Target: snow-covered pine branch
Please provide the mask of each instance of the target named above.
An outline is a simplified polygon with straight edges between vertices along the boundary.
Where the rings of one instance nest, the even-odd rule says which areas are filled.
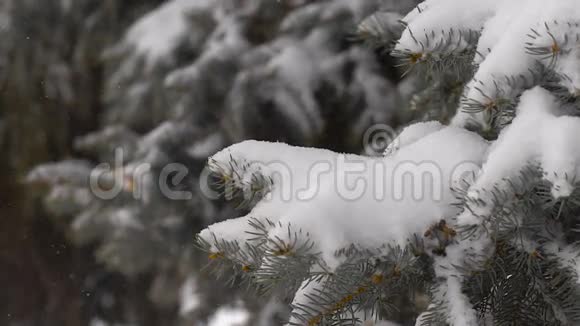
[[[77,103],[85,103],[93,111],[78,113],[91,119],[90,133],[74,139],[74,155],[84,159],[43,164],[29,174],[27,182],[41,186],[46,212],[64,226],[74,244],[94,247],[98,261],[113,273],[120,272],[129,280],[145,275],[152,276],[138,287],[146,291],[156,310],[165,312],[179,303],[180,314],[166,324],[214,323],[210,317],[219,303],[237,306],[241,290],[226,290],[200,271],[206,258],[191,245],[191,236],[209,224],[235,214],[231,207],[208,201],[198,189],[198,177],[209,155],[232,143],[249,138],[358,150],[359,139],[367,127],[377,122],[406,119],[398,116],[401,99],[396,76],[379,65],[374,50],[352,41],[357,23],[386,3],[394,12],[382,18],[391,30],[380,39],[391,43],[400,31],[396,22],[416,1],[364,1],[180,0],[104,1],[96,0],[43,2],[38,1],[13,1],[22,17],[13,16],[14,28],[2,29],[10,41],[2,44],[2,63],[11,58],[15,73],[21,72],[13,82],[23,86],[26,101],[37,99],[43,106],[46,98],[31,92],[39,82],[51,92],[60,90],[77,112]],[[160,185],[163,168],[176,162],[190,172],[180,183]],[[90,173],[97,173],[105,188],[120,185],[118,194],[106,200],[94,194],[89,184]],[[170,200],[159,189],[163,186],[190,194],[190,200]],[[88,76],[94,77],[98,91],[74,94]],[[47,42],[22,42],[30,33],[30,25],[39,29]],[[269,189],[269,178],[242,180],[241,185],[258,181],[262,193]],[[52,32],[57,28],[80,44],[77,48]],[[31,82],[22,83],[21,75],[28,70],[43,71],[50,66],[47,75],[25,74]],[[133,322],[133,312],[128,305],[118,312]],[[22,55],[12,55],[4,46],[28,50]],[[272,276],[277,265],[273,263],[261,273]],[[57,12],[74,19],[74,24],[67,19],[54,19]],[[28,58],[34,58],[40,68],[30,68]],[[32,13],[43,14],[47,19],[30,19]],[[39,50],[32,46],[42,44],[54,51]],[[82,70],[76,67],[77,60],[83,61]],[[95,305],[105,305],[99,300],[95,293]],[[134,19],[134,23],[125,27],[125,22]],[[253,205],[261,196],[247,202]],[[135,16],[148,9],[142,17]],[[246,307],[255,302],[247,300]],[[116,302],[125,301],[115,296]]]
[[[356,323],[368,316],[388,319],[396,315],[392,308],[421,292],[429,295],[429,304],[416,312],[417,325],[572,325],[580,322],[579,249],[572,244],[579,239],[575,232],[580,212],[580,193],[577,180],[580,166],[578,87],[578,16],[580,5],[575,1],[481,1],[427,0],[403,18],[404,30],[393,52],[408,69],[427,74],[432,82],[444,84],[454,80],[463,88],[461,99],[441,86],[436,97],[450,97],[457,107],[455,118],[449,119],[444,108],[430,108],[443,121],[451,120],[451,127],[429,122],[406,127],[382,158],[368,158],[276,143],[245,142],[228,147],[209,159],[210,168],[246,196],[251,195],[255,175],[272,181],[248,215],[212,225],[199,234],[200,242],[213,260],[234,261],[255,285],[269,287],[273,283],[292,284],[294,314],[289,323],[297,325],[333,324],[346,319]],[[425,190],[433,190],[434,179],[414,186],[424,197],[399,199],[391,190],[404,188],[406,180],[391,171],[411,163],[411,173],[420,174],[427,161],[437,167],[444,182],[443,196],[437,201],[425,196]],[[355,180],[368,187],[359,197],[350,198],[340,191],[345,184],[356,185]],[[365,22],[361,30],[376,38],[379,16]],[[385,185],[384,197],[376,198],[376,184]],[[290,273],[283,273],[285,262],[294,267]],[[350,161],[351,170],[345,169],[344,161]],[[397,282],[410,286],[397,289]],[[304,201],[303,193],[314,194]]]

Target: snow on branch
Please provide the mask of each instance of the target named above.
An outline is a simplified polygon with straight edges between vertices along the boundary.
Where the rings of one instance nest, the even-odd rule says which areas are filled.
[[[578,93],[578,56],[577,44],[579,39],[577,18],[580,11],[576,2],[571,0],[551,2],[534,0],[512,1],[426,1],[403,19],[406,27],[394,50],[394,54],[400,57],[404,65],[413,66],[426,62],[431,65],[437,62],[452,70],[466,50],[472,50],[466,59],[471,60],[476,69],[464,92],[464,98],[454,121],[458,126],[476,123],[485,128],[489,127],[498,112],[511,107],[523,91],[536,85],[555,82],[574,96]]]

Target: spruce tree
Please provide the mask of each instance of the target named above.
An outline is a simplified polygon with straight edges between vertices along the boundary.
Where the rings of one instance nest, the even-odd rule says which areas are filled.
[[[358,325],[369,320],[406,325],[576,325],[580,323],[579,249],[576,244],[579,207],[578,174],[580,166],[580,120],[578,116],[579,72],[579,5],[577,1],[537,1],[425,0],[402,19],[403,31],[394,45],[380,39],[392,31],[383,30],[385,13],[379,12],[358,29],[371,45],[389,49],[407,75],[424,79],[423,87],[413,99],[411,108],[419,109],[429,121],[413,123],[395,137],[383,157],[366,157],[276,143],[246,141],[230,146],[209,158],[208,165],[217,177],[226,197],[238,196],[252,208],[244,216],[211,225],[199,234],[198,242],[208,253],[212,266],[231,270],[257,290],[276,294],[291,303],[290,325]]]
[[[97,87],[73,94],[73,102],[91,96],[92,102],[86,109],[99,123],[75,132],[67,159],[39,165],[28,173],[26,180],[31,187],[40,190],[43,207],[57,224],[64,228],[73,244],[94,249],[96,260],[108,270],[99,267],[90,278],[92,296],[90,318],[96,323],[130,323],[139,324],[156,323],[137,313],[143,309],[155,309],[154,315],[166,325],[197,323],[218,325],[222,313],[235,312],[246,324],[271,325],[273,318],[286,312],[275,300],[248,295],[239,287],[241,278],[227,274],[235,286],[229,289],[205,269],[207,255],[192,244],[194,235],[207,226],[236,214],[231,204],[209,199],[199,188],[208,156],[231,144],[251,138],[269,141],[284,141],[295,145],[324,147],[353,152],[360,151],[360,140],[370,126],[378,123],[395,125],[414,116],[399,109],[407,95],[399,86],[399,76],[394,71],[392,58],[381,54],[381,45],[368,46],[356,34],[358,24],[380,7],[391,12],[383,21],[386,34],[380,36],[382,42],[391,42],[400,30],[397,20],[413,7],[414,1],[368,1],[357,3],[349,1],[287,1],[253,0],[249,1],[177,0],[134,3],[110,0],[67,5],[67,1],[53,3],[50,11],[76,20],[66,27],[78,33],[79,44],[73,55],[65,55],[64,66],[73,71],[77,62],[83,69],[98,69],[100,77]],[[125,297],[107,284],[110,274],[121,273],[130,284],[138,284],[138,294]],[[32,1],[18,11],[24,15],[34,11],[38,4]],[[84,35],[77,20],[97,29]],[[14,38],[21,36],[22,29],[16,28],[7,32]],[[134,307],[135,295],[150,305]],[[51,46],[50,51],[60,53],[65,47]],[[64,85],[75,90],[73,78]],[[250,200],[241,203],[244,210],[251,204]],[[107,29],[108,18],[116,24]],[[37,28],[45,28],[49,23],[43,21]],[[172,166],[188,172],[181,175]],[[95,76],[83,70],[82,76]],[[82,60],[90,55],[89,64]]]

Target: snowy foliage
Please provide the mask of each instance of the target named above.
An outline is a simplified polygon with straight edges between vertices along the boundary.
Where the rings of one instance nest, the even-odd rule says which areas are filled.
[[[579,38],[578,13],[580,9],[575,1],[560,1],[547,3],[533,0],[505,1],[425,1],[403,19],[407,26],[396,46],[395,51],[406,55],[411,64],[422,62],[445,66],[445,61],[450,59],[461,60],[472,60],[475,67],[475,71],[465,90],[464,98],[460,107],[461,111],[454,119],[455,124],[480,124],[485,130],[502,114],[501,107],[510,105],[526,89],[538,84],[546,84],[554,88],[561,88],[573,95],[577,95],[578,83],[577,71],[578,57],[577,45]]]
[[[273,300],[260,310],[250,299],[240,306],[241,291],[224,292],[221,282],[200,272],[207,259],[192,244],[192,235],[198,233],[198,246],[207,251],[210,262],[236,285],[246,285],[292,304],[292,325],[517,325],[574,325],[580,323],[580,296],[577,224],[580,220],[579,65],[580,4],[573,0],[546,1],[532,0],[426,0],[411,11],[415,1],[167,0],[126,27],[116,22],[111,12],[123,13],[132,1],[58,1],[41,11],[36,0],[0,3],[0,32],[6,39],[0,47],[0,79],[10,87],[6,93],[23,93],[34,99],[31,112],[44,107],[46,98],[89,115],[93,107],[103,105],[100,126],[87,126],[74,142],[75,154],[85,158],[48,163],[31,170],[24,181],[42,191],[44,207],[59,224],[68,224],[68,235],[77,245],[95,246],[98,262],[135,280],[149,275],[148,297],[157,305],[179,313],[180,323],[269,325],[283,313]],[[333,152],[362,152],[360,139],[375,122],[397,126],[411,118],[421,121],[404,128],[379,158]],[[228,204],[208,200],[199,185],[206,175],[205,163],[217,179],[216,191],[237,202],[244,212],[236,213]],[[100,81],[87,79],[97,65],[103,65],[104,93],[89,96],[85,90]],[[175,163],[189,171],[180,181],[167,175],[165,168]],[[32,34],[45,36],[46,42],[22,42]],[[44,71],[39,80],[22,78],[29,71]],[[102,192],[94,192],[93,175],[98,175]],[[401,70],[389,66],[397,58]]]
[[[214,224],[200,233],[199,240],[218,266],[233,262],[242,275],[249,274],[248,281],[263,290],[281,290],[293,299],[290,325],[323,325],[364,320],[368,316],[396,320],[398,310],[420,293],[428,295],[430,304],[412,312],[418,325],[572,325],[580,322],[578,256],[576,226],[580,220],[580,193],[577,180],[580,167],[578,85],[578,13],[580,6],[576,1],[477,1],[427,0],[403,18],[404,31],[392,51],[409,73],[419,72],[435,85],[424,90],[434,104],[428,114],[452,125],[431,122],[414,124],[406,128],[388,148],[383,158],[368,158],[282,144],[247,141],[226,148],[210,158],[208,165],[221,181],[226,195],[237,194],[253,207],[247,216]],[[364,20],[358,31],[374,43],[390,31],[381,32],[383,14]],[[443,190],[439,201],[429,197],[439,185]],[[457,106],[455,117],[449,116],[447,103]],[[401,199],[402,189],[412,189],[418,197],[411,192]],[[404,169],[416,179],[405,179]]]
[[[149,275],[148,297],[157,306],[178,308],[181,320],[193,323],[221,322],[222,318],[213,311],[218,304],[235,304],[241,295],[238,290],[226,291],[221,283],[201,272],[206,260],[192,244],[192,236],[211,223],[222,220],[235,213],[230,206],[210,201],[200,192],[199,183],[207,158],[229,144],[249,138],[273,141],[283,140],[298,145],[317,145],[359,152],[362,133],[372,124],[403,120],[398,107],[402,102],[396,76],[380,65],[375,50],[354,39],[357,23],[384,5],[381,1],[281,1],[261,0],[239,1],[172,0],[164,2],[134,21],[120,36],[100,33],[111,7],[121,10],[129,1],[91,2],[98,9],[88,17],[76,16],[80,2],[63,1],[58,13],[86,19],[90,37],[82,38],[74,60],[91,55],[91,61],[83,68],[103,65],[104,91],[93,100],[104,107],[97,113],[100,124],[74,140],[74,155],[83,159],[46,163],[32,170],[26,178],[28,184],[46,192],[43,198],[44,207],[59,223],[68,225],[67,234],[76,245],[95,247],[97,261],[135,281]],[[67,73],[76,69],[64,65],[58,72],[65,77],[50,79],[50,89],[72,95],[68,101],[74,103],[85,98]],[[400,30],[396,23],[409,8],[412,1],[387,2],[390,14],[383,18],[394,31],[383,40],[391,42]],[[160,185],[165,168],[173,164],[186,168],[188,174],[177,183],[171,176]],[[255,304],[247,309],[248,313],[260,311],[261,325],[270,325],[271,321]],[[172,193],[182,192],[191,195],[181,200],[167,198],[167,190]],[[144,8],[162,1],[149,1]],[[99,185],[90,183],[98,175]],[[94,186],[104,191],[95,193]]]
[[[334,270],[341,262],[335,260],[334,253],[353,244],[365,248],[377,248],[383,245],[404,246],[411,235],[425,230],[445,217],[457,214],[456,209],[450,205],[455,198],[450,190],[462,173],[470,173],[480,166],[488,143],[477,135],[458,128],[448,127],[424,137],[409,145],[403,147],[387,158],[371,158],[333,153],[328,151],[303,148],[294,148],[287,145],[249,141],[234,145],[210,158],[210,168],[221,174],[235,178],[233,186],[251,185],[255,174],[265,175],[272,180],[267,198],[263,199],[248,215],[237,221],[228,220],[211,226],[200,235],[211,242],[211,233],[219,234],[222,239],[247,243],[253,235],[240,232],[248,226],[248,221],[252,219],[262,222],[267,219],[275,225],[268,233],[268,238],[291,244],[293,235],[286,232],[289,225],[308,234],[316,240],[314,250],[320,252],[324,263]],[[414,173],[416,168],[423,168],[433,179],[415,186],[413,179],[404,177],[404,173]],[[231,171],[231,160],[246,166],[242,171]],[[389,212],[387,217],[376,212]],[[421,167],[421,161],[429,164]],[[246,194],[252,190],[242,189]]]
[[[378,1],[368,1],[355,4],[349,1],[324,1],[300,5],[301,1],[278,2],[259,0],[246,3],[182,0],[168,2],[157,10],[137,21],[119,44],[106,53],[106,57],[116,69],[108,81],[106,98],[111,107],[107,116],[112,123],[122,123],[139,130],[169,119],[186,119],[206,131],[208,138],[217,139],[216,130],[225,135],[228,143],[250,138],[283,140],[296,144],[315,144],[325,141],[323,137],[339,123],[345,134],[338,136],[351,146],[370,124],[391,120],[396,116],[395,108],[400,101],[395,85],[383,75],[371,50],[348,42],[348,38],[355,34],[356,23],[378,8]],[[157,22],[172,14],[176,17],[163,31],[165,37],[160,37]],[[223,136],[213,146],[213,152],[224,146]],[[389,21],[392,26],[401,15],[393,13]]]

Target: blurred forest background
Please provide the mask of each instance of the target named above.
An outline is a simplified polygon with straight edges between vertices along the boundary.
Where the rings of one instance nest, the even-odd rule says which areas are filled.
[[[398,20],[418,2],[413,0],[76,0],[0,0],[0,144],[2,151],[0,182],[0,325],[231,325],[219,320],[220,307],[239,317],[241,325],[273,325],[288,312],[273,298],[257,298],[202,271],[207,259],[193,247],[194,235],[207,224],[241,214],[233,206],[204,198],[199,192],[199,177],[208,156],[228,145],[246,139],[258,139],[361,153],[363,133],[372,125],[381,123],[396,127],[423,116],[421,98],[409,98],[412,93],[427,86],[412,78],[403,79],[383,47],[398,36]],[[114,149],[123,148],[123,193],[111,200],[98,199],[89,191],[88,176],[93,168],[103,162],[114,163]],[[162,196],[155,181],[164,166],[173,161],[187,166],[190,173],[180,184],[169,186],[195,194],[188,201],[173,201]],[[131,173],[143,162],[151,166],[140,198],[132,197]]]

